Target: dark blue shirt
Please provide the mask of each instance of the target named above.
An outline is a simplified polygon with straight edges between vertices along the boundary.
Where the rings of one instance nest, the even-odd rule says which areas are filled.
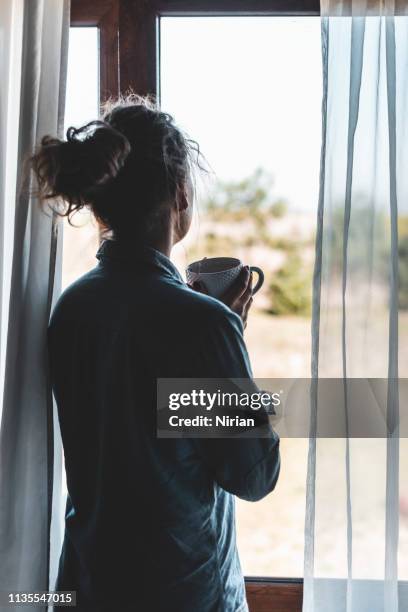
[[[64,448],[68,492],[65,538],[60,561],[58,589],[77,591],[77,609],[106,611],[131,610],[146,612],[239,612],[247,610],[243,578],[235,541],[234,494],[246,500],[259,500],[274,488],[279,472],[278,438],[269,428],[266,437],[249,439],[158,439],[156,435],[156,378],[251,377],[251,372],[239,317],[219,301],[190,290],[168,258],[154,249],[130,247],[106,241],[98,253],[99,265],[68,288],[61,297],[53,313],[49,331],[49,346],[52,382],[57,405]]]

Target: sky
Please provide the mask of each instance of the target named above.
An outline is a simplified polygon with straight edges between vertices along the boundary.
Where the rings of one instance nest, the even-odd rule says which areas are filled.
[[[292,209],[315,212],[317,205],[320,154],[322,81],[320,37],[320,19],[316,17],[170,17],[160,19],[160,48],[161,105],[197,141],[216,176],[223,180],[240,180],[247,177],[258,167],[262,167],[274,177],[274,196],[287,200]],[[96,28],[72,28],[70,36],[66,125],[78,125],[96,117],[98,110],[97,96],[98,80],[97,56],[98,42]]]

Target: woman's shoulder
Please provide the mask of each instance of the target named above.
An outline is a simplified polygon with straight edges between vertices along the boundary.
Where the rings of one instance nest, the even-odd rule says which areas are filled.
[[[60,296],[53,311],[50,326],[55,327],[61,323],[65,325],[69,321],[78,325],[82,321],[88,325],[91,319],[93,325],[115,319],[115,313],[120,311],[121,317],[128,310],[130,319],[149,321],[168,326],[182,327],[189,329],[199,326],[203,329],[207,327],[232,328],[242,333],[242,320],[220,301],[210,296],[195,291],[181,281],[171,281],[131,282],[127,279],[112,284],[98,266],[68,286]]]
[[[66,319],[76,319],[80,318],[80,314],[84,311],[84,306],[87,302],[91,303],[98,299],[98,285],[102,284],[103,280],[98,273],[98,266],[74,281],[63,290],[57,301],[53,310],[50,325],[55,325],[58,321]]]

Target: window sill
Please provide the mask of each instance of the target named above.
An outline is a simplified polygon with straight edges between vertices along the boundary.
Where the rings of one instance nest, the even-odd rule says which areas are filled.
[[[280,578],[282,579],[271,578],[246,577],[245,579],[247,598],[250,612],[280,612],[301,612],[302,608],[303,594],[303,579]]]

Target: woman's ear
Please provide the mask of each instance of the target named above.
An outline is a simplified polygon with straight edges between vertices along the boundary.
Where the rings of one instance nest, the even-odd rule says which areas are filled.
[[[178,192],[176,198],[176,205],[178,212],[183,212],[188,209],[189,205],[189,199],[186,187],[182,189],[178,190]]]
[[[178,241],[182,240],[187,233],[191,225],[193,209],[191,198],[191,194],[189,191],[188,184],[185,184],[183,188],[178,189],[174,203],[174,207],[173,209],[175,213],[174,218],[174,226]]]

